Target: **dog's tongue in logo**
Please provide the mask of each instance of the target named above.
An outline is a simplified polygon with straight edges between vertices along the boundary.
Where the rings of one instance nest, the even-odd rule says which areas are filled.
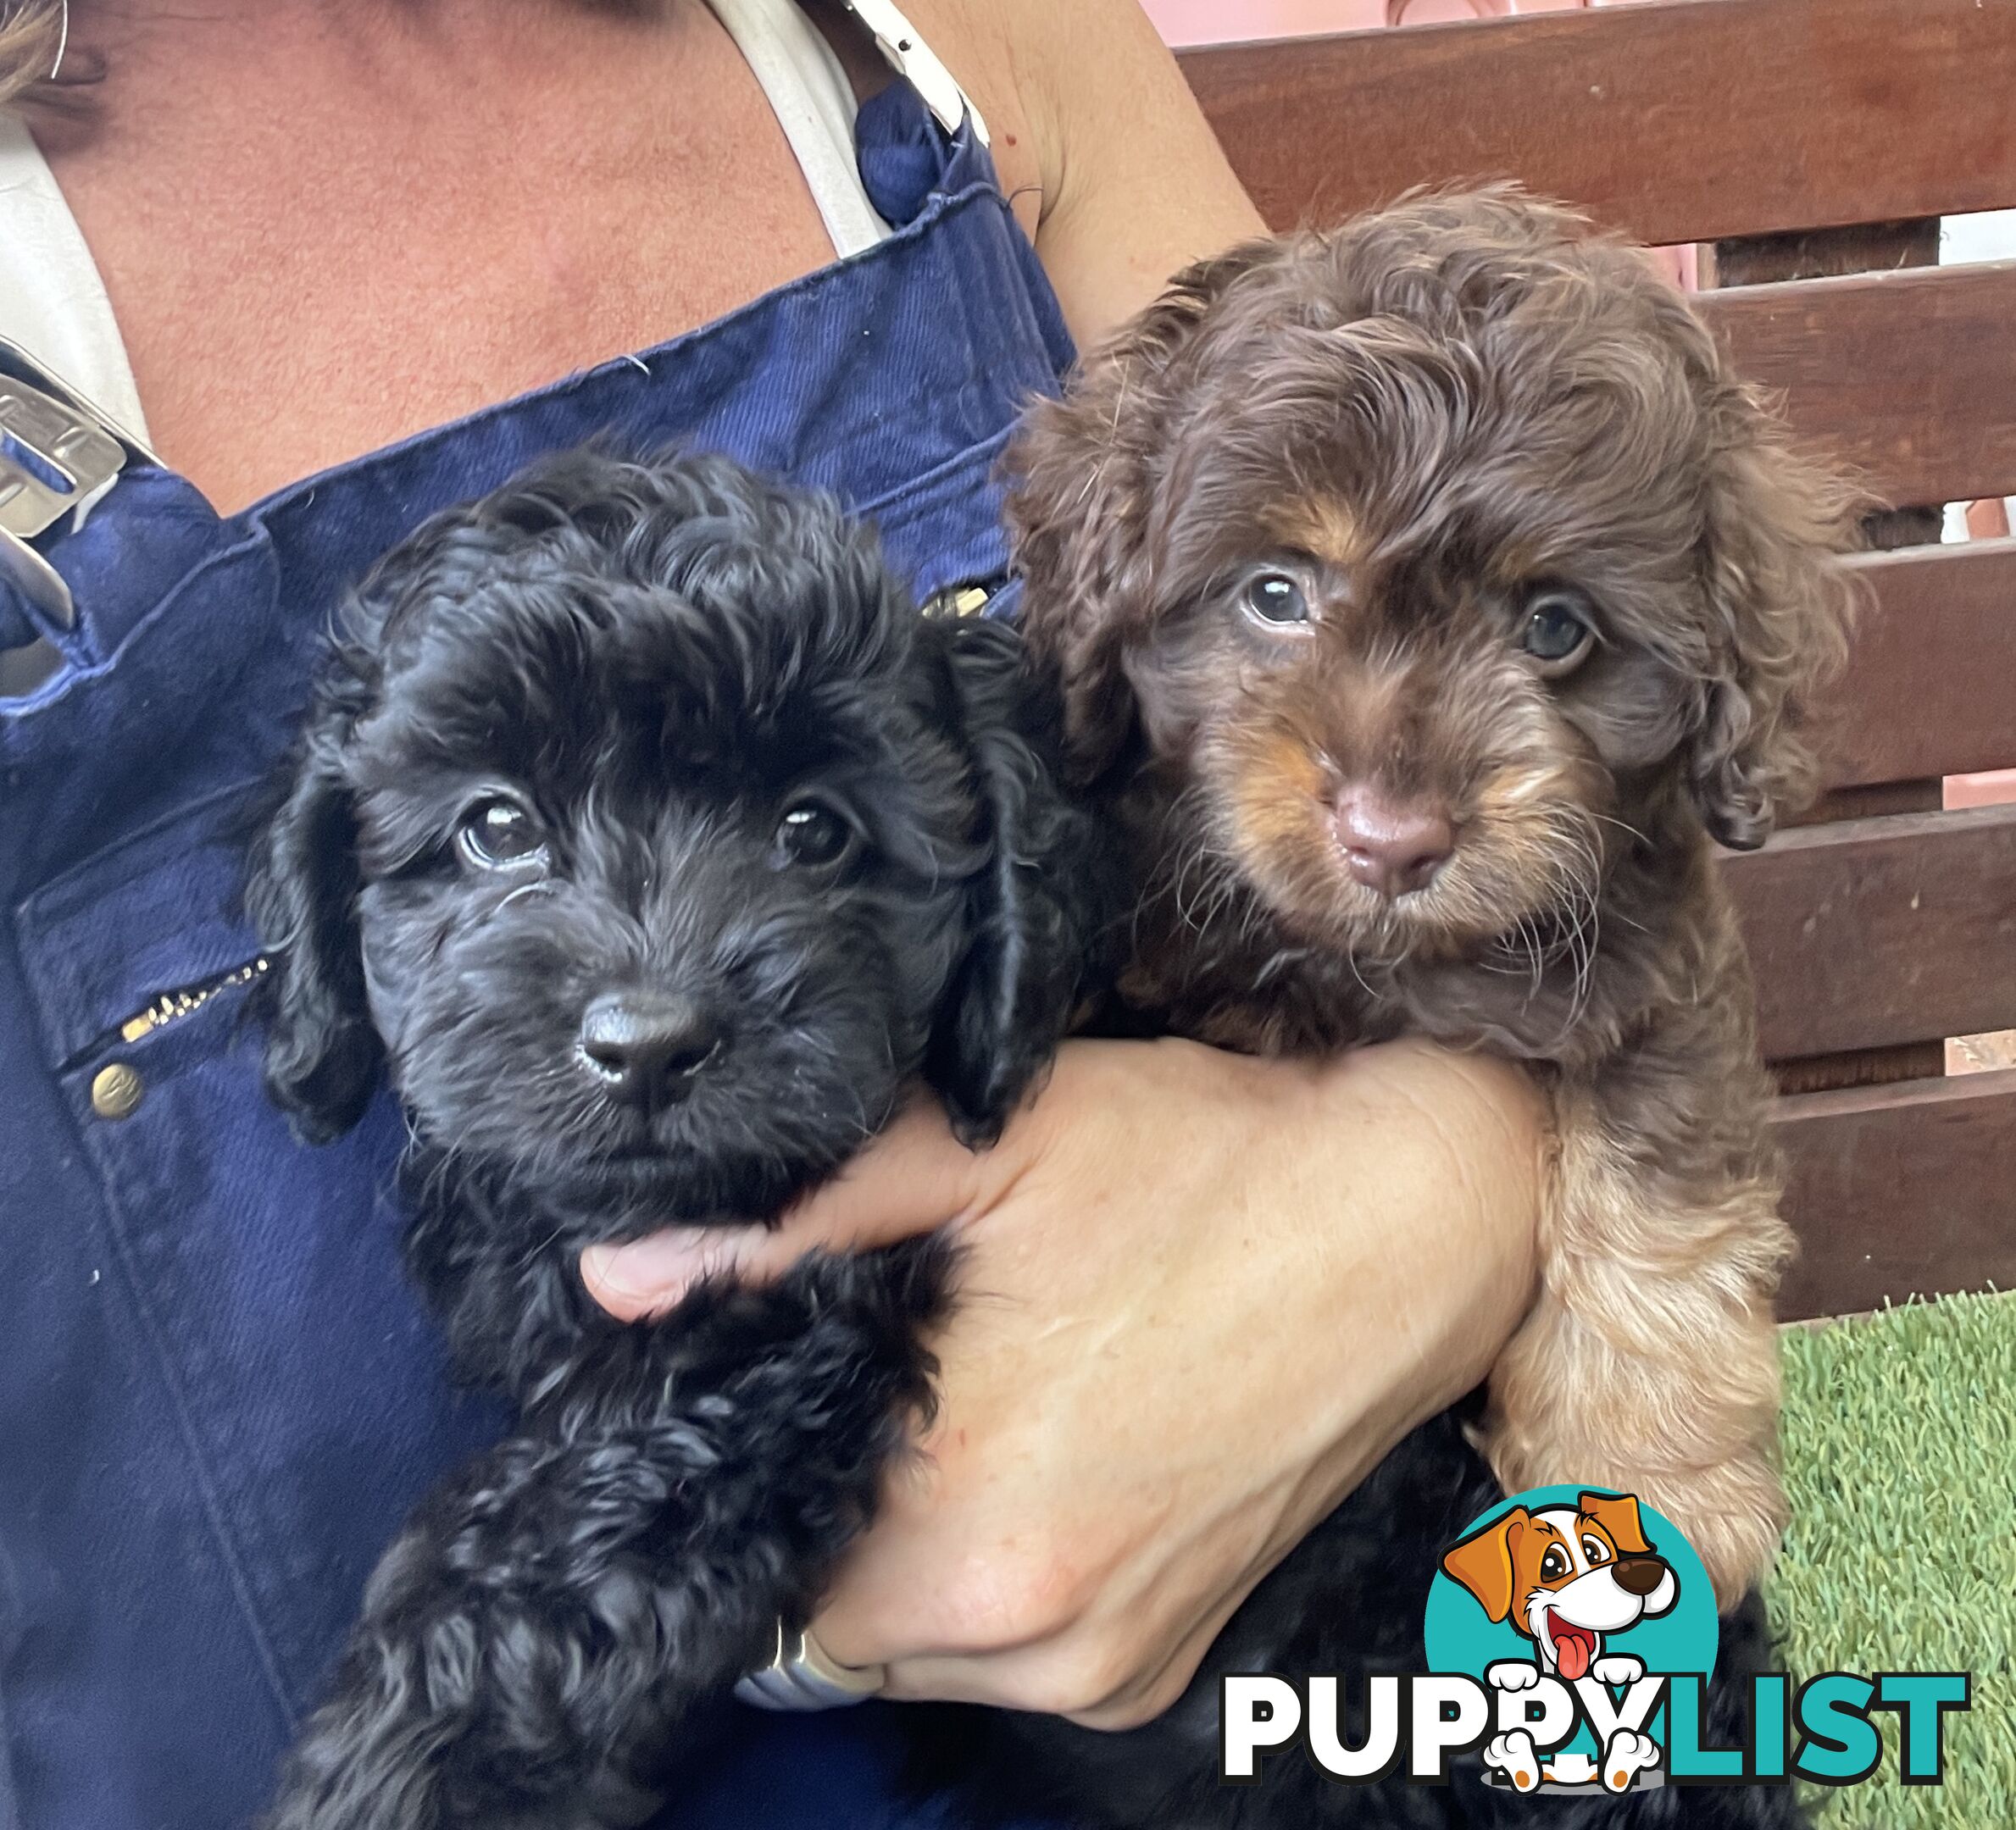
[[[1572,1683],[1586,1676],[1597,1648],[1597,1636],[1593,1632],[1568,1622],[1549,1610],[1547,1626],[1560,1676]]]

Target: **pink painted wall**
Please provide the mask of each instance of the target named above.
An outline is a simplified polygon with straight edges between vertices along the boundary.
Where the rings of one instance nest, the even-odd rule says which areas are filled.
[[[1272,38],[1377,27],[1392,24],[1419,25],[1489,16],[1547,11],[1591,4],[1622,3],[1622,0],[1143,0],[1166,42],[1175,45]]]
[[[1166,42],[1176,45],[1282,37],[1378,26],[1386,24],[1386,0],[1144,0],[1144,6]]]

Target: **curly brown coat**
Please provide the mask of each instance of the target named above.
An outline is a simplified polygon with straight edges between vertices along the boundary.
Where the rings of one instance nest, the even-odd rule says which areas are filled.
[[[1508,1489],[1574,1480],[1637,1493],[1682,1526],[1730,1603],[1767,1563],[1784,1516],[1772,1450],[1777,1390],[1771,1300],[1787,1248],[1743,950],[1713,862],[1713,843],[1754,848],[1811,785],[1810,702],[1844,646],[1850,591],[1831,556],[1850,541],[1856,502],[1842,483],[1795,453],[1764,402],[1730,372],[1707,329],[1636,252],[1567,212],[1505,188],[1416,197],[1335,232],[1253,242],[1196,267],[1086,363],[1066,398],[1036,408],[1010,459],[1029,637],[1064,675],[1075,764],[1125,832],[1141,890],[1125,999],[1149,1023],[1249,1051],[1327,1051],[1405,1032],[1534,1062],[1551,1086],[1558,1140],[1538,1305],[1495,1369],[1484,1447]]]

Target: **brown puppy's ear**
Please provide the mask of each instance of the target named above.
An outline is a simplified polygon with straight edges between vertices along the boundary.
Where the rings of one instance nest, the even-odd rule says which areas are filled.
[[[1817,776],[1810,724],[1815,695],[1843,662],[1854,589],[1837,556],[1855,544],[1856,494],[1840,480],[1791,450],[1780,425],[1749,388],[1724,376],[1716,384],[1702,563],[1704,589],[1711,616],[1709,678],[1704,683],[1693,758],[1693,789],[1708,831],[1727,847],[1748,851],[1763,844],[1781,812],[1793,812],[1810,799]]]
[[[975,619],[922,622],[919,640],[938,646],[948,671],[963,746],[986,832],[986,862],[969,880],[967,946],[942,1001],[924,1062],[925,1077],[943,1101],[956,1134],[972,1148],[993,1142],[1019,1103],[1040,1083],[1080,1002],[1095,993],[1108,969],[1104,953],[1125,890],[1102,830],[1061,788],[1054,702],[1027,664],[1023,642],[1006,623]]]
[[[1638,1500],[1634,1495],[1613,1496],[1586,1492],[1578,1496],[1578,1512],[1594,1521],[1607,1534],[1620,1554],[1629,1556],[1649,1556],[1653,1551],[1643,1532]]]
[[[1507,1620],[1516,1596],[1515,1551],[1531,1516],[1524,1507],[1518,1506],[1489,1526],[1452,1546],[1441,1558],[1442,1571],[1470,1592],[1494,1622]]]
[[[1135,706],[1121,663],[1128,647],[1147,633],[1156,614],[1155,507],[1184,391],[1178,361],[1210,307],[1240,274],[1280,256],[1282,243],[1255,241],[1186,269],[1158,299],[1084,357],[1061,398],[1032,403],[1008,450],[1007,519],[1024,588],[1021,623],[1034,653],[1062,679],[1065,696],[1065,737],[1072,774],[1083,783],[1102,774],[1120,753],[1134,728]]]

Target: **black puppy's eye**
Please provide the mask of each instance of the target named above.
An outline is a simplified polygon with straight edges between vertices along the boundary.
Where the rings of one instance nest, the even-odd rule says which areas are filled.
[[[794,865],[814,866],[834,863],[849,849],[854,837],[853,828],[840,815],[821,802],[804,800],[786,809],[777,829],[776,843],[784,860]]]
[[[457,835],[458,848],[467,861],[480,868],[492,870],[528,869],[544,862],[546,849],[537,823],[524,807],[508,798],[497,797],[480,802],[465,817]]]
[[[1241,593],[1241,606],[1252,620],[1274,627],[1288,627],[1306,624],[1311,620],[1309,608],[1301,585],[1291,577],[1281,572],[1266,572],[1255,576],[1246,584]]]
[[[1585,658],[1593,644],[1592,607],[1580,593],[1559,588],[1547,588],[1533,594],[1524,603],[1519,640],[1521,648],[1541,664],[1541,671],[1551,677],[1567,673]]]

